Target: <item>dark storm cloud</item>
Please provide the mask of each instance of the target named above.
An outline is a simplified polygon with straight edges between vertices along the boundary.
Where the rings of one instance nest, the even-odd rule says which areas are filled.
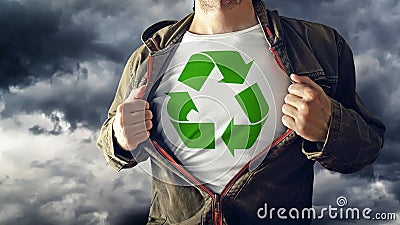
[[[147,223],[147,219],[149,211],[148,208],[136,209],[138,208],[134,208],[130,209],[121,209],[119,212],[118,216],[114,218],[112,216],[109,220],[110,224],[127,225],[142,225]]]
[[[313,21],[318,22],[332,26],[342,33],[351,45],[356,53],[362,52],[368,49],[376,48],[382,51],[390,51],[400,55],[400,44],[397,40],[396,29],[398,23],[400,19],[397,15],[396,11],[400,10],[400,2],[395,0],[384,1],[362,0],[321,0],[317,1],[311,0],[298,1],[292,0],[283,1],[275,0],[266,0],[268,6],[279,10],[284,15],[291,17],[300,18]]]
[[[108,0],[90,0],[82,1],[78,0],[74,0],[72,1],[71,2],[71,10],[76,11],[80,11],[85,10],[93,12],[97,12],[101,14],[103,16],[115,16],[125,11],[127,6],[131,4],[128,0],[116,0],[112,1]],[[140,9],[140,6],[136,8]]]
[[[51,176],[58,176],[70,181],[75,181],[79,184],[82,185],[86,185],[94,176],[91,171],[87,170],[80,171],[80,176],[76,176],[76,171],[79,171],[81,169],[81,165],[80,165],[76,163],[69,163],[64,160],[60,158],[54,158],[54,159],[43,161],[32,161],[30,167],[34,169],[45,169],[49,171]],[[89,163],[91,162],[86,162]]]
[[[400,202],[400,181],[399,181],[400,179],[397,180],[397,181],[393,183],[392,190],[391,190],[395,195],[398,202]],[[399,172],[396,172],[398,176],[400,176]]]
[[[69,156],[47,160],[35,160],[30,162],[30,170],[35,170],[36,177],[24,178],[15,178],[7,176],[0,177],[0,202],[8,204],[0,204],[0,224],[20,224],[24,225],[33,224],[86,224],[90,225],[103,224],[143,224],[146,220],[148,212],[149,194],[148,189],[142,188],[140,184],[150,185],[147,178],[139,171],[135,171],[140,177],[135,178],[135,186],[132,186],[131,175],[126,173],[116,174],[100,167],[95,171],[89,166],[81,165],[96,165],[91,161],[85,161],[90,154],[82,152],[85,157]],[[120,181],[122,182],[120,187],[115,191],[112,186]],[[40,179],[47,176],[46,180]],[[105,176],[101,176],[102,171]]]
[[[12,85],[24,86],[28,85],[37,80],[47,79],[56,73],[61,74],[67,74],[73,71],[77,62],[102,58],[114,61],[121,62],[125,56],[121,52],[116,43],[102,43],[98,41],[98,33],[90,27],[83,26],[74,21],[72,17],[76,12],[52,7],[52,1],[41,1],[37,0],[19,1],[4,0],[0,2],[0,88],[5,89]]]
[[[18,86],[23,87],[31,84],[39,80],[50,78],[53,74],[66,75],[73,72],[76,64],[83,61],[94,61],[98,59],[104,59],[123,64],[131,52],[140,44],[139,37],[141,32],[144,27],[155,21],[147,20],[146,15],[141,15],[154,6],[163,7],[181,4],[185,2],[176,0],[163,2],[142,0],[89,0],[85,1],[77,0],[62,1],[40,0],[29,0],[21,1],[5,0],[0,2],[0,89],[6,89],[10,86]],[[122,15],[121,21],[115,25],[131,35],[126,38],[116,40],[112,38],[104,40],[104,35],[111,37],[116,33],[107,34],[108,30],[112,31],[114,24],[104,30],[97,29],[104,23],[108,23],[108,19]],[[152,10],[158,17],[157,7]],[[130,23],[127,27],[125,23]],[[131,30],[133,26],[136,30]]]
[[[40,135],[46,133],[48,133],[48,131],[44,128],[39,125],[36,125],[32,127],[27,130],[34,135]]]
[[[107,109],[111,102],[117,83],[118,79],[111,79],[118,71],[112,71],[108,78],[103,78],[99,81],[92,77],[88,80],[87,75],[70,75],[71,79],[53,78],[52,81],[45,81],[29,87],[22,92],[7,92],[3,93],[3,97],[5,104],[3,111],[0,111],[0,115],[4,118],[8,118],[14,116],[19,113],[43,113],[50,119],[53,126],[50,130],[44,130],[37,126],[32,127],[29,131],[34,134],[43,134],[58,135],[63,132],[60,125],[61,120],[67,121],[69,126],[69,130],[73,131],[79,126],[86,127],[95,130],[99,129],[106,116]],[[63,118],[60,118],[60,112]]]
[[[60,119],[58,116],[54,115],[50,115],[50,119],[53,125],[53,126],[52,130],[48,130],[44,128],[39,125],[35,125],[27,130],[29,131],[29,132],[34,135],[40,135],[44,134],[55,135],[59,135],[63,133],[62,128],[60,125]]]
[[[64,1],[34,0],[16,1],[7,0],[0,2],[0,33],[6,35],[0,35],[0,116],[7,118],[20,113],[43,113],[51,118],[55,112],[61,112],[73,131],[80,125],[97,131],[104,120],[116,88],[117,83],[125,62],[133,50],[140,44],[139,37],[142,30],[155,20],[147,20],[147,16],[139,16],[147,9],[153,11],[158,17],[157,8],[151,9],[153,2],[145,0],[135,1],[135,5],[131,0],[122,0],[80,1],[76,0]],[[90,76],[95,76],[104,69],[110,72],[102,75],[116,78],[108,81],[108,86],[100,89],[95,86],[104,81],[104,77],[96,76],[99,80],[93,81],[91,86],[83,89],[67,87],[61,83],[54,82],[52,90],[48,90],[47,96],[38,99],[39,90],[29,95],[21,95],[9,92],[10,86],[15,86],[20,90],[28,89],[38,82],[52,82],[60,77],[66,77],[72,81],[79,83],[84,82]],[[57,129],[46,131],[36,126],[29,130],[32,134],[60,134],[61,130]],[[177,4],[181,1],[169,1],[158,4],[160,8],[165,4]],[[89,64],[98,71],[90,70],[81,64]],[[109,64],[100,68],[103,62]]]

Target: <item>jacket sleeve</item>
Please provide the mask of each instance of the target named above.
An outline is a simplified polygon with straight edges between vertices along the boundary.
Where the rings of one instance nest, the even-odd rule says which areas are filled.
[[[318,161],[321,165],[330,170],[345,173],[353,173],[370,164],[376,159],[383,145],[385,126],[378,118],[367,110],[360,99],[355,90],[356,83],[355,78],[355,66],[352,52],[348,44],[344,40],[340,35],[337,47],[338,57],[338,79],[336,93],[332,101],[332,111],[327,138],[325,143],[319,143],[318,148],[312,147],[313,145],[308,142],[303,142],[303,153],[310,159]]]
[[[123,71],[115,96],[113,101],[108,111],[108,117],[105,122],[104,122],[97,140],[97,147],[103,154],[107,161],[114,170],[119,171],[122,169],[131,168],[135,166],[140,162],[146,160],[148,157],[147,153],[139,147],[131,152],[127,152],[120,147],[114,136],[112,126],[118,105],[124,102],[128,89],[128,85],[131,85],[131,80],[136,81],[132,85],[139,86],[143,84],[143,79],[139,78],[135,72],[146,53],[142,47],[134,52],[129,59]]]

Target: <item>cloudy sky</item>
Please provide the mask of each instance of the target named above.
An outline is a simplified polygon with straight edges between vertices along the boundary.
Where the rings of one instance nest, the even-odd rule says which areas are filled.
[[[95,140],[112,99],[124,64],[132,51],[140,45],[139,36],[144,28],[161,19],[178,19],[191,11],[192,2],[187,0],[0,0],[0,224],[144,224],[150,199],[150,179],[140,167],[117,174],[109,167],[95,145]],[[396,212],[400,221],[400,43],[399,38],[400,0],[285,0],[267,0],[268,8],[278,9],[282,15],[310,20],[330,25],[344,35],[354,51],[358,79],[357,90],[369,109],[383,119],[388,128],[383,151],[377,161],[372,165],[355,174],[342,175],[324,170],[316,166],[314,206],[335,205],[337,196],[346,196],[350,206],[363,208],[368,207],[381,212]],[[349,222],[324,220],[313,224],[353,224]],[[370,224],[364,220],[362,224]]]

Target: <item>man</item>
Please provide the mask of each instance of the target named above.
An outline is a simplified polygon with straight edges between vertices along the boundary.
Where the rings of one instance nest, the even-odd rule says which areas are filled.
[[[259,209],[267,204],[269,208],[302,209],[312,207],[313,167],[315,160],[329,170],[345,173],[356,172],[376,159],[383,144],[384,126],[380,120],[366,110],[355,92],[355,73],[352,53],[344,39],[334,30],[323,25],[281,17],[274,11],[268,11],[261,0],[195,0],[195,13],[179,21],[164,21],[151,26],[142,35],[143,45],[134,52],[125,68],[115,97],[97,143],[99,148],[113,168],[119,170],[132,167],[150,157],[153,171],[152,200],[148,224],[310,224],[310,218],[294,217],[283,212],[263,214]]]

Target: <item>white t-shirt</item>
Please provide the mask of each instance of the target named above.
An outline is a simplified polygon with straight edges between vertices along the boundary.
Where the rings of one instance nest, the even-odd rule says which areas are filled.
[[[282,113],[281,109],[290,81],[287,75],[278,65],[269,50],[260,24],[240,31],[222,34],[208,35],[198,35],[186,32],[171,61],[154,95],[155,108],[154,112],[159,120],[154,126],[163,141],[171,150],[189,172],[216,193],[221,193],[224,188],[239,170],[287,130],[281,122]]]

